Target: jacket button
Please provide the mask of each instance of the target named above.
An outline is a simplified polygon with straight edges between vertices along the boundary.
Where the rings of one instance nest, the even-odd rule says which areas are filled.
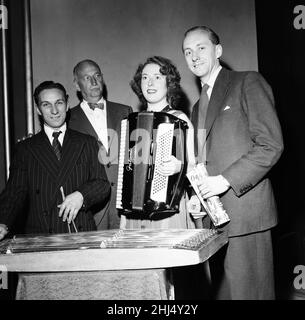
[[[51,228],[49,228],[49,232],[50,234],[53,233],[53,229]]]
[[[113,182],[111,182],[111,186],[114,186],[116,184]]]
[[[44,211],[42,212],[44,216],[48,216],[48,211]]]
[[[109,168],[111,164],[109,161],[107,164],[107,168]]]

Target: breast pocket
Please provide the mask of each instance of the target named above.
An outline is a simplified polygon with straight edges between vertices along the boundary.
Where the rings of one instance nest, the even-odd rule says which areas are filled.
[[[218,118],[222,121],[226,121],[235,120],[239,119],[242,115],[242,114],[241,110],[237,107],[231,106],[224,106],[218,116]]]

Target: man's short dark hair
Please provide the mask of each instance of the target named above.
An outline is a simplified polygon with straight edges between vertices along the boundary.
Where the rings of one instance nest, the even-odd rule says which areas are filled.
[[[50,89],[56,89],[61,90],[67,102],[68,98],[68,96],[66,92],[66,90],[63,85],[59,83],[55,83],[54,81],[45,81],[41,83],[35,88],[34,95],[33,93],[34,100],[37,106],[39,105],[39,95],[43,90]]]
[[[189,33],[195,31],[200,30],[208,34],[208,36],[211,41],[214,45],[216,45],[220,44],[220,39],[218,35],[217,35],[215,31],[210,28],[206,26],[196,26],[187,30],[184,35],[184,40]]]

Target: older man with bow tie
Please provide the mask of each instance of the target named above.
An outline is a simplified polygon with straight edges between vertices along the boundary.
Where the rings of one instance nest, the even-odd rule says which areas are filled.
[[[83,99],[78,105],[71,109],[71,114],[69,123],[69,127],[84,133],[89,134],[95,137],[99,143],[100,147],[100,161],[104,164],[108,179],[111,185],[111,197],[103,204],[102,208],[96,208],[97,212],[94,216],[98,230],[119,228],[120,218],[116,206],[116,192],[118,169],[118,163],[119,141],[121,120],[126,117],[132,112],[132,108],[128,106],[109,101],[103,96],[104,82],[102,73],[98,64],[91,60],[83,60],[76,65],[73,71],[74,81],[77,90],[80,91]]]

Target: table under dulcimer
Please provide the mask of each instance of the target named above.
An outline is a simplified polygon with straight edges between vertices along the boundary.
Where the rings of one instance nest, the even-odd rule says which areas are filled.
[[[9,271],[35,272],[70,271],[115,270],[163,268],[197,264],[205,261],[227,242],[227,236],[225,232],[214,229],[155,229],[129,230],[116,229],[68,234],[15,236],[11,238],[0,242],[0,265],[5,265]]]

